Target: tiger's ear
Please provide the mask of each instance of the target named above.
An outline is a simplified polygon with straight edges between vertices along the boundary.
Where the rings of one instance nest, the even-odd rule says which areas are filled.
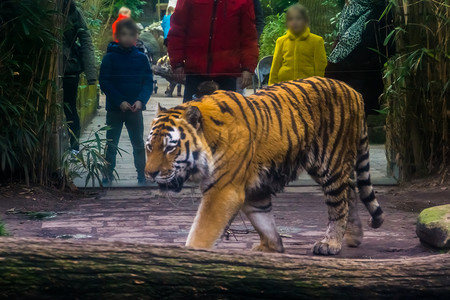
[[[159,102],[158,104],[157,111],[157,115],[159,115],[161,113],[167,112],[167,109],[163,107],[162,108]]]
[[[184,116],[187,122],[190,124],[197,130],[200,128],[201,122],[201,113],[197,106],[188,106],[186,110],[185,111]]]

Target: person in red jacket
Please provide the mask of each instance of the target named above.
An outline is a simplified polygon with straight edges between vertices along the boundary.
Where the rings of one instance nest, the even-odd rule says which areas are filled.
[[[168,52],[175,77],[182,82],[186,73],[184,102],[190,101],[201,82],[213,80],[219,84],[220,89],[234,91],[236,90],[236,78],[242,75],[242,86],[246,87],[252,83],[252,75],[257,64],[258,56],[257,33],[255,25],[255,14],[252,0],[178,0],[175,11],[171,18],[171,28],[168,35]]]
[[[116,27],[118,22],[124,19],[131,18],[131,11],[129,8],[125,7],[121,7],[119,10],[118,15],[118,17],[112,25],[113,40],[116,42],[118,42],[118,41],[115,36],[116,32]]]

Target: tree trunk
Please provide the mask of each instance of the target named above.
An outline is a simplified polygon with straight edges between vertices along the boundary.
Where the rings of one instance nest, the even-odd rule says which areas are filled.
[[[443,297],[450,293],[450,255],[446,254],[415,258],[374,260],[366,259],[345,259],[325,257],[249,253],[196,251],[182,248],[92,241],[63,241],[55,240],[2,238],[0,242],[0,298],[53,299],[177,299],[185,298],[230,299],[271,299],[275,298],[294,299],[314,297],[359,299],[366,298],[416,298]]]

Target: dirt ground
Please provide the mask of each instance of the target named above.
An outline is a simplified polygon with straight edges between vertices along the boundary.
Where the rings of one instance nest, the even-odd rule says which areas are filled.
[[[120,241],[133,243],[170,244],[183,245],[185,241],[199,202],[199,193],[193,189],[185,189],[180,195],[169,198],[162,197],[156,189],[144,188],[97,190],[87,190],[74,193],[68,193],[49,188],[35,187],[27,187],[23,185],[0,186],[0,219],[5,223],[8,233],[15,237],[71,238],[83,242],[88,240]],[[380,229],[375,230],[366,226],[368,214],[363,205],[359,205],[360,215],[364,225],[365,235],[363,243],[359,248],[344,247],[339,257],[356,258],[386,258],[429,255],[443,252],[421,244],[415,233],[415,223],[419,212],[428,207],[450,203],[450,186],[448,182],[440,184],[435,181],[417,181],[401,187],[383,186],[376,187],[377,197],[386,214],[386,221]],[[272,201],[277,224],[287,253],[305,255],[311,255],[311,247],[315,241],[321,238],[326,228],[327,218],[323,195],[318,187],[288,187],[285,193],[280,194]],[[227,235],[217,242],[216,248],[249,252],[259,239],[248,220],[241,213],[235,219]]]

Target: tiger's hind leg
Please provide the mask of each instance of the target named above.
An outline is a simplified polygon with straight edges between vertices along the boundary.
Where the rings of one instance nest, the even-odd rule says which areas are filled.
[[[339,171],[344,173],[338,173],[327,176],[318,177],[314,176],[313,177],[322,187],[326,198],[326,202],[328,209],[328,218],[329,220],[326,232],[324,238],[313,245],[313,254],[332,255],[338,254],[341,250],[345,231],[346,231],[348,218],[348,201],[349,187],[348,176],[341,174],[346,174],[341,170]]]
[[[260,236],[260,245],[254,247],[252,250],[266,252],[284,252],[284,249],[281,238],[276,228],[274,216],[272,210],[271,196],[255,195],[251,195],[246,197],[242,210],[246,215]]]
[[[357,200],[355,196],[355,188],[354,184],[350,183],[350,187],[348,193],[348,207],[349,211],[348,216],[348,220],[344,238],[348,246],[353,247],[357,247],[361,244],[363,237],[363,231],[357,208]]]

